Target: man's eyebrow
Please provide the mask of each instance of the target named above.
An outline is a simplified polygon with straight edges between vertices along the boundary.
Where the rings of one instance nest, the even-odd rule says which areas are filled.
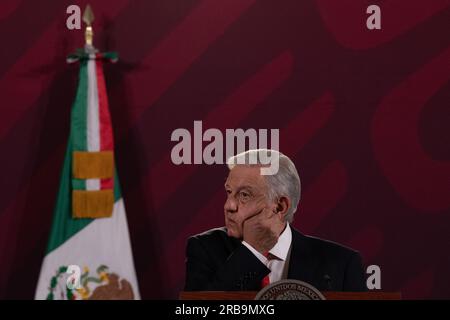
[[[250,191],[253,191],[253,187],[250,185],[246,185],[238,187],[237,191],[235,192],[238,192],[244,189],[246,189]],[[225,188],[230,187],[226,182],[224,186]]]
[[[237,191],[238,192],[244,189],[246,189],[250,191],[253,191],[253,187],[249,185],[243,185],[245,186],[240,186]]]

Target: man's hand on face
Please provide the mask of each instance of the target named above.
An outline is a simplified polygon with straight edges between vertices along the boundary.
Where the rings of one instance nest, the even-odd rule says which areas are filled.
[[[243,240],[249,244],[259,252],[263,254],[267,253],[276,244],[278,240],[279,234],[273,230],[275,214],[269,210],[265,205],[263,208],[258,210],[253,214],[248,217],[243,223]]]

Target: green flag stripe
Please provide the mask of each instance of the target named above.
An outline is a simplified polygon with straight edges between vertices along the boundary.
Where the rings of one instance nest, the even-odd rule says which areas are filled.
[[[87,113],[88,103],[87,99],[88,91],[88,71],[87,64],[89,60],[85,59],[80,61],[79,83],[75,100],[72,108],[71,121],[71,134],[70,138],[73,143],[73,150],[78,151],[87,151]],[[77,190],[86,190],[86,180],[72,179],[72,187]]]
[[[69,141],[66,153],[61,176],[60,181],[60,186],[57,197],[56,204],[54,211],[53,221],[47,248],[47,253],[51,252],[62,244],[68,239],[89,224],[94,219],[71,219],[72,210],[71,206],[72,200],[71,176],[72,156],[72,147],[71,138]]]
[[[77,93],[72,109],[72,114],[70,130],[71,137],[73,140],[73,150],[82,151],[87,151],[87,110],[88,80],[88,75],[87,66],[88,60],[80,60],[80,74]]]
[[[84,179],[78,179],[72,178],[72,186],[74,190],[86,190],[86,180]]]
[[[88,73],[87,66],[88,60],[80,60],[80,66],[79,81],[78,88],[74,104],[73,105],[71,117],[71,137],[73,141],[73,150],[80,151],[87,151],[87,108],[88,100],[87,102],[88,88]]]

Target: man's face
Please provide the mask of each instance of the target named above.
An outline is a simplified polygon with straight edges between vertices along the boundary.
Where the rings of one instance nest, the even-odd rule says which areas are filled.
[[[243,224],[245,220],[266,209],[270,206],[269,200],[267,196],[267,185],[264,178],[260,173],[260,167],[256,166],[236,165],[229,173],[228,177],[225,183],[225,189],[227,193],[227,199],[224,206],[225,224],[228,231],[228,235],[239,239],[243,238]]]

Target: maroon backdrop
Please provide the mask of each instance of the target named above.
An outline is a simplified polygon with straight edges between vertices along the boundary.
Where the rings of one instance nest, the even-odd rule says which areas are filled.
[[[378,264],[382,271],[382,290],[402,291],[405,298],[450,298],[450,102],[450,1],[369,0],[150,0],[91,1],[95,14],[96,44],[101,50],[117,50],[122,58],[118,64],[105,67],[116,141],[118,168],[126,206],[138,278],[143,298],[176,298],[184,280],[184,249],[187,236],[223,224],[224,180],[228,170],[223,166],[174,166],[170,160],[170,133],[178,127],[192,129],[194,120],[203,120],[204,128],[280,128],[280,150],[293,159],[299,170],[303,186],[303,197],[294,225],[304,232],[347,244],[361,251],[367,264]],[[77,66],[65,64],[65,56],[83,43],[83,32],[66,30],[67,5],[77,4],[84,8],[86,1],[12,0],[0,2],[0,151],[0,298],[32,298],[47,241],[69,127],[69,114],[77,83]],[[368,31],[365,26],[366,7],[376,3],[382,8],[382,31]]]

